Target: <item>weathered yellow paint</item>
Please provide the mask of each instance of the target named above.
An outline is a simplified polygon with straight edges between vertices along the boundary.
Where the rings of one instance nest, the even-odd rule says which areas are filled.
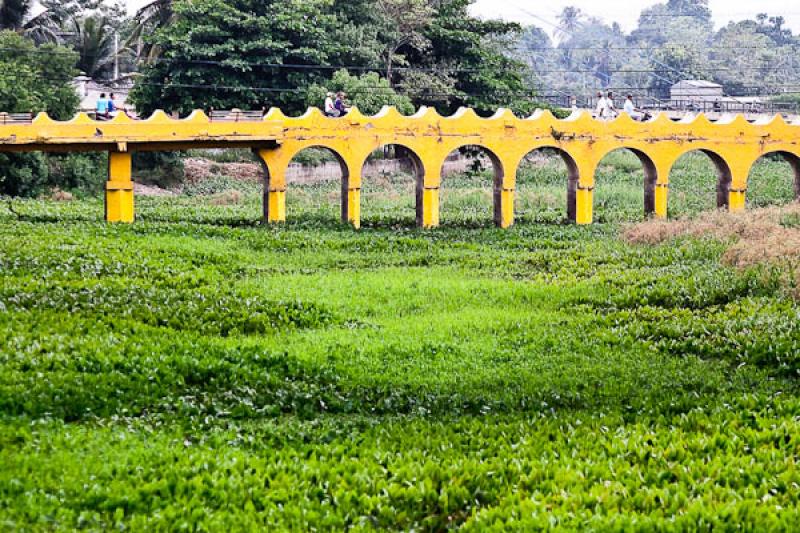
[[[131,164],[132,158],[130,153],[113,152],[109,154],[108,173],[109,178],[106,184],[106,197],[105,201],[106,221],[114,222],[133,223],[135,218],[134,209],[134,186],[131,176],[132,168]]]
[[[669,188],[668,184],[657,184],[654,192],[655,196],[655,208],[654,212],[657,218],[667,218],[668,212],[668,202]]]
[[[580,225],[588,225],[593,223],[593,188],[583,188],[579,187],[576,192],[576,215],[575,222]]]
[[[354,228],[359,229],[361,224],[361,212],[360,208],[361,190],[351,188],[346,191],[347,196],[346,200],[347,202],[346,210],[347,208],[346,217],[348,222],[351,223]]]
[[[503,189],[500,193],[500,200],[501,204],[500,209],[501,217],[498,226],[504,229],[508,228],[514,224],[514,205],[515,191],[512,189]]]
[[[426,188],[423,190],[422,209],[422,219],[421,226],[424,228],[431,228],[438,227],[440,222],[440,188]]]
[[[0,151],[31,150],[101,150],[116,153],[208,146],[246,146],[255,149],[266,170],[264,218],[272,223],[286,221],[286,171],[293,157],[305,148],[324,147],[334,152],[342,168],[342,219],[360,227],[362,169],[371,152],[387,144],[402,145],[414,155],[417,178],[418,223],[426,228],[439,226],[441,170],[448,154],[463,146],[479,146],[485,149],[495,168],[494,189],[495,222],[504,228],[513,225],[517,167],[527,153],[544,147],[559,150],[567,164],[567,213],[579,224],[590,224],[593,219],[593,190],[604,183],[595,183],[595,171],[605,155],[619,148],[631,149],[639,157],[645,170],[644,210],[665,218],[669,210],[669,172],[681,155],[698,150],[708,154],[719,170],[718,203],[734,210],[744,208],[749,173],[754,163],[766,154],[779,152],[787,156],[798,174],[797,184],[800,195],[800,127],[786,123],[780,115],[769,121],[749,123],[742,116],[728,117],[713,124],[703,115],[673,123],[665,114],[645,123],[636,122],[624,114],[613,121],[596,121],[586,112],[577,112],[561,121],[545,110],[527,119],[516,118],[510,111],[500,110],[490,118],[480,118],[471,110],[464,108],[451,117],[442,117],[434,109],[422,109],[413,116],[404,116],[389,106],[374,116],[365,116],[355,109],[340,119],[327,118],[314,108],[299,117],[289,117],[273,108],[262,121],[213,122],[200,111],[183,120],[173,120],[160,111],[147,120],[135,121],[123,115],[107,122],[95,122],[83,114],[68,122],[56,122],[41,114],[30,124],[0,124]],[[112,163],[107,194],[109,220],[133,220],[132,183]],[[112,157],[116,162],[125,160],[121,155]]]
[[[745,190],[729,190],[728,205],[730,212],[737,212],[745,210],[746,194]]]
[[[280,190],[276,191],[270,190],[268,192],[268,215],[267,220],[272,223],[279,222],[286,222],[286,190]]]

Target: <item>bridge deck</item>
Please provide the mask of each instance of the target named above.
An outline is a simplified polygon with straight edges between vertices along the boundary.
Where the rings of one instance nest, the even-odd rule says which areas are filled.
[[[212,120],[201,111],[197,111],[185,119],[172,119],[163,112],[157,112],[146,120],[135,120],[122,113],[110,120],[100,121],[92,120],[87,114],[79,114],[73,120],[62,122],[54,121],[44,114],[40,114],[29,122],[20,121],[0,123],[0,151],[142,151],[175,150],[214,147],[240,147],[265,148],[277,146],[283,139],[283,124],[279,121],[272,121],[251,117],[247,120]]]

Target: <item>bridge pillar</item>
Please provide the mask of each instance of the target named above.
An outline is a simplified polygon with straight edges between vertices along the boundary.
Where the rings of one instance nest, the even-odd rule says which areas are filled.
[[[263,196],[263,221],[271,223],[280,223],[286,221],[286,193],[287,189],[286,180],[286,171],[288,167],[288,161],[285,161],[278,152],[278,150],[255,150],[258,156],[266,173]]]
[[[579,182],[575,196],[575,222],[579,225],[589,225],[593,223],[593,196],[594,186],[582,186]]]
[[[130,152],[110,152],[108,164],[108,179],[106,183],[105,206],[105,221],[112,222],[133,223],[135,218],[134,207],[134,187],[132,179],[132,157]]]
[[[428,229],[438,227],[440,223],[440,187],[426,187],[420,183],[417,188],[417,226]]]
[[[511,188],[503,188],[495,193],[495,224],[502,229],[506,229],[510,227],[514,224],[514,219],[515,215],[514,211],[515,189]]]
[[[731,188],[728,192],[728,207],[730,212],[737,212],[744,211],[746,206],[746,194],[747,190],[745,186],[745,188],[738,189]]]
[[[748,184],[749,173],[754,163],[750,163],[749,159],[756,160],[753,156],[748,159],[733,157],[729,156],[727,163],[730,173],[730,180],[727,187],[727,203],[729,212],[738,212],[746,210],[746,196]]]
[[[342,174],[341,199],[341,218],[342,222],[351,224],[355,229],[359,229],[361,225],[361,191],[363,164],[359,165],[360,159],[356,158],[353,160],[341,160],[340,163]],[[362,159],[366,160],[367,155]]]

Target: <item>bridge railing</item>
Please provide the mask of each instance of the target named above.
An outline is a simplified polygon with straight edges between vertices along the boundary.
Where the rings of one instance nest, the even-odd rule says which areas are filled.
[[[264,112],[260,110],[240,110],[236,109],[232,110],[212,110],[209,111],[209,118],[211,122],[248,122],[261,121],[264,116]]]
[[[0,113],[0,125],[15,124],[28,124],[32,123],[33,119],[33,113]]]

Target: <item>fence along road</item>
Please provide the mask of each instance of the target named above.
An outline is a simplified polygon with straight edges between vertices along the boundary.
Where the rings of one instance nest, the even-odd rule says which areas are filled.
[[[698,150],[710,156],[718,172],[717,205],[734,211],[744,209],[749,173],[756,161],[768,154],[781,154],[795,170],[795,193],[800,196],[800,127],[788,123],[780,116],[751,123],[740,115],[728,116],[712,124],[704,114],[676,122],[661,114],[647,122],[638,122],[623,114],[612,121],[598,121],[582,110],[565,119],[557,119],[548,111],[540,111],[525,120],[504,109],[489,118],[480,118],[470,109],[462,109],[450,117],[441,117],[434,109],[424,108],[412,116],[404,116],[389,106],[374,116],[365,116],[355,108],[342,118],[329,118],[313,107],[300,117],[288,117],[274,108],[261,119],[248,114],[211,117],[198,110],[182,121],[157,112],[147,120],[135,121],[122,114],[109,121],[95,121],[82,113],[69,122],[57,122],[42,114],[27,123],[0,123],[0,151],[108,151],[110,155],[106,199],[106,220],[110,222],[133,222],[135,217],[131,161],[131,152],[219,148],[250,148],[257,154],[265,167],[264,220],[276,223],[286,221],[287,170],[292,159],[302,150],[314,147],[331,150],[342,169],[341,218],[359,228],[363,165],[372,152],[386,144],[406,147],[415,165],[417,225],[427,228],[438,226],[442,168],[449,153],[466,146],[482,147],[493,164],[494,220],[503,229],[513,225],[517,169],[528,153],[545,147],[557,151],[565,161],[568,171],[565,179],[568,218],[579,224],[592,224],[595,173],[603,157],[618,149],[628,149],[637,155],[644,169],[643,199],[645,213],[667,217],[670,169],[682,155]]]

